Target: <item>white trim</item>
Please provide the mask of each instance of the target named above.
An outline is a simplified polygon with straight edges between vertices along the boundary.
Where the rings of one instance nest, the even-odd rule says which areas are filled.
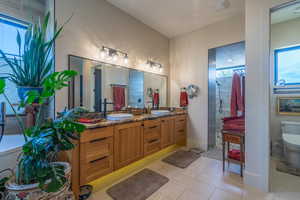
[[[259,174],[253,173],[245,170],[244,172],[244,176],[245,184],[248,185],[252,186],[253,187],[261,189],[265,192],[269,192],[268,184],[265,184],[264,177],[263,177]]]

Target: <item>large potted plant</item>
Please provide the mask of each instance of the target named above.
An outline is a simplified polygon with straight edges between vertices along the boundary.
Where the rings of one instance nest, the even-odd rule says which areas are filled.
[[[7,101],[11,106],[18,120],[18,123],[23,132],[26,141],[22,149],[22,153],[18,161],[15,174],[6,184],[6,188],[8,192],[8,199],[55,199],[57,196],[65,194],[69,187],[69,178],[71,170],[69,163],[57,162],[57,156],[59,152],[71,150],[75,147],[71,140],[79,139],[80,133],[84,131],[85,126],[76,122],[81,113],[86,112],[84,108],[77,108],[59,113],[57,119],[53,120],[49,120],[42,119],[41,107],[37,114],[37,118],[34,126],[26,129],[23,123],[20,119],[17,112],[13,108],[10,101],[5,93],[5,80],[0,78],[0,94],[4,95]],[[38,104],[40,108],[48,99],[53,97],[56,91],[61,89],[67,86],[69,81],[78,73],[74,71],[67,70],[62,72],[55,72],[48,75],[45,79],[42,86],[42,92],[34,91],[27,92],[24,99],[19,106],[23,107],[30,106]]]
[[[9,56],[5,54],[1,49],[0,51],[0,55],[4,62],[4,66],[10,66],[10,73],[4,73],[5,76],[8,76],[9,80],[16,84],[18,91],[19,99],[24,100],[26,92],[34,90],[40,92],[42,91],[42,86],[48,74],[51,72],[54,60],[52,53],[54,45],[55,40],[61,32],[63,27],[57,28],[57,23],[55,22],[54,28],[54,32],[53,37],[49,37],[48,31],[50,16],[49,12],[45,17],[43,23],[39,23],[28,26],[25,34],[25,38],[22,40],[20,33],[18,31],[16,40],[18,45],[18,52],[19,52],[17,56]]]

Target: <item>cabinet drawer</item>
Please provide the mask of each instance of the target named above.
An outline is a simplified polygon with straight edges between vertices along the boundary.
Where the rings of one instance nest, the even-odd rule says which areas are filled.
[[[103,138],[90,141],[82,144],[81,147],[81,161],[86,163],[99,158],[100,157],[110,155],[114,154],[113,153],[113,137],[108,137],[110,138]]]
[[[175,132],[175,136],[178,135],[186,135],[186,128],[184,127],[185,128],[176,129]]]
[[[186,118],[184,117],[177,117],[175,120],[175,130],[186,129]]]
[[[241,142],[241,138],[238,136],[233,135],[229,134],[223,134],[223,137],[224,141],[231,142],[231,143],[240,144]]]
[[[147,129],[145,130],[144,128],[144,141],[146,142],[150,140],[156,139],[160,139],[161,135],[161,131],[160,126],[156,126],[158,127],[151,129]]]
[[[154,120],[148,120],[144,121],[144,128],[147,129],[152,129],[157,126],[160,126],[160,119],[156,119]]]
[[[145,156],[156,152],[160,150],[161,148],[161,143],[160,139],[155,139],[148,141],[144,143],[144,154]]]
[[[97,158],[99,159],[92,160],[86,163],[81,163],[80,176],[80,185],[84,185],[100,177],[112,172],[113,170],[113,156],[110,156],[106,155],[108,156],[104,156]]]
[[[184,129],[185,131],[186,127],[186,121],[179,121],[175,122],[175,130],[179,130]]]
[[[180,134],[175,136],[175,140],[176,144],[181,144],[179,145],[184,144],[185,144],[186,140],[186,135],[184,134]]]
[[[178,144],[184,144],[186,140],[186,128],[183,128],[175,130],[175,142]]]
[[[186,122],[186,115],[179,115],[181,116],[176,116],[175,122],[177,123],[182,122]]]
[[[97,128],[93,129],[89,129],[83,132],[80,138],[80,142],[83,143],[99,139],[103,138],[112,137],[114,132],[113,130],[114,130],[112,126],[111,127]]]

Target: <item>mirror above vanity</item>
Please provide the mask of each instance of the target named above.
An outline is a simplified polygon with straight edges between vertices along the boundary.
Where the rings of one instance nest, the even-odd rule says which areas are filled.
[[[78,75],[72,81],[69,87],[69,107],[72,108],[78,106],[83,106],[93,112],[103,112],[104,108],[108,111],[119,111],[124,110],[127,108],[145,108],[149,107],[153,108],[162,107],[167,107],[167,76],[142,71],[125,67],[102,62],[72,55],[69,55],[69,69],[77,71]]]

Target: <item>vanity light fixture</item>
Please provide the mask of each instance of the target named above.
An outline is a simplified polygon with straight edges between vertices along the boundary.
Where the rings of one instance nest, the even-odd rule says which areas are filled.
[[[160,63],[149,60],[148,60],[146,64],[149,68],[158,69],[161,73],[163,68],[162,64],[160,64]]]
[[[106,58],[108,60],[113,60],[115,62],[120,58],[118,57],[123,58],[123,61],[126,65],[129,61],[128,54],[119,50],[114,49],[109,47],[103,46],[101,50],[100,55],[102,59]]]

